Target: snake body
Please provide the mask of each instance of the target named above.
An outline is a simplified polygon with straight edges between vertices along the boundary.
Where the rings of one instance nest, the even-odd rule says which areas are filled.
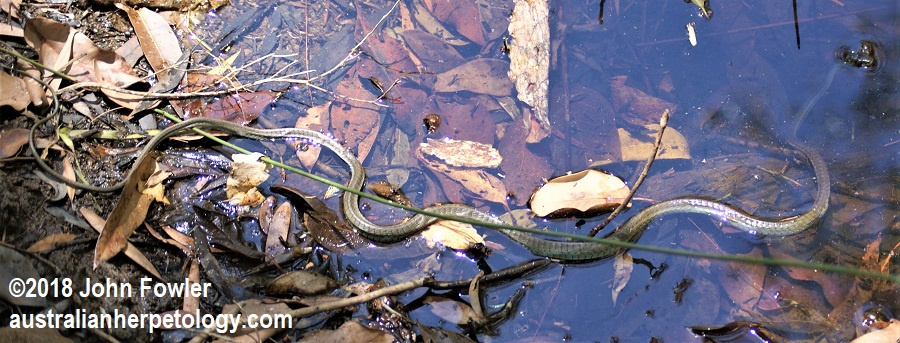
[[[635,242],[655,218],[672,213],[698,213],[713,216],[734,227],[749,233],[770,236],[786,236],[804,231],[820,219],[827,210],[830,193],[830,184],[827,168],[820,155],[808,147],[792,141],[793,146],[805,154],[813,166],[818,185],[815,200],[810,209],[798,215],[785,218],[764,218],[753,215],[731,205],[703,197],[685,197],[672,199],[654,204],[644,209],[629,219],[605,238],[628,242]],[[151,139],[141,151],[139,159],[144,158],[167,138],[193,128],[202,128],[228,132],[235,135],[258,140],[292,138],[305,140],[312,144],[318,144],[334,152],[349,166],[351,175],[348,187],[360,191],[365,180],[365,170],[354,154],[329,137],[317,131],[295,128],[267,129],[249,128],[226,121],[207,118],[194,118],[170,126]],[[418,232],[439,219],[418,213],[401,222],[390,225],[379,225],[370,221],[361,213],[358,195],[345,191],[341,198],[342,209],[346,218],[362,235],[379,242],[396,242]],[[601,259],[614,255],[620,248],[593,242],[559,241],[540,238],[528,233],[505,229],[499,230],[537,255],[567,261],[587,261]],[[499,218],[467,205],[457,204],[441,204],[424,208],[427,212],[473,219],[490,223],[503,224]],[[79,183],[63,178],[38,158],[38,162],[41,167],[70,186],[100,192],[110,192],[119,190],[125,185],[124,181],[109,187],[100,187]],[[47,122],[43,119],[32,128],[32,136],[37,127]],[[34,155],[40,157],[32,141],[30,146]],[[133,168],[125,180],[131,177]]]

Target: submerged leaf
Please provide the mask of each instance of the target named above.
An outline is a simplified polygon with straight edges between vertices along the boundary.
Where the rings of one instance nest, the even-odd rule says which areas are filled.
[[[429,139],[424,143],[420,143],[420,150],[425,154],[436,157],[444,163],[451,166],[459,167],[482,168],[480,167],[493,168],[499,166],[502,161],[502,157],[498,151],[489,145],[477,142],[449,139]]]
[[[507,75],[504,74],[509,67],[507,62],[495,59],[477,59],[437,75],[437,80],[434,86],[435,92],[446,93],[462,91],[499,96],[507,96],[512,94],[512,83]]]
[[[439,243],[446,247],[457,250],[466,250],[472,248],[476,243],[485,244],[484,240],[478,233],[471,224],[457,222],[453,221],[442,220],[434,223],[421,233],[425,239],[429,248],[433,248]]]
[[[562,176],[552,179],[532,194],[528,204],[536,216],[552,218],[570,216],[590,216],[614,209],[627,197],[629,190],[622,180],[609,174],[591,169],[576,173]]]

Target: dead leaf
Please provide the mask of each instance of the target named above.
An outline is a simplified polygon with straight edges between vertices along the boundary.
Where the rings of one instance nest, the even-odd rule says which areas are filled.
[[[550,132],[549,111],[549,76],[550,54],[549,8],[546,0],[516,0],[512,15],[510,19],[509,30],[512,41],[508,44],[510,61],[508,77],[515,80],[515,86],[518,93],[518,99],[532,107],[534,120],[539,124],[537,128],[545,134],[538,134],[530,133],[530,136],[543,138]],[[526,116],[523,121],[530,124],[532,117]]]
[[[72,234],[68,234],[63,233],[59,234],[56,234],[45,237],[32,245],[26,249],[27,252],[36,253],[43,253],[48,252],[54,249],[58,246],[72,241],[79,237],[79,236]]]
[[[435,158],[448,165],[456,167],[483,168],[497,168],[503,160],[498,150],[489,145],[472,141],[448,139],[434,139],[428,138],[425,143],[420,143],[419,149],[425,154]]]
[[[30,328],[18,328],[4,327],[0,329],[0,341],[7,342],[30,343],[72,343],[72,340],[63,336],[57,329],[49,328],[38,328],[34,327]]]
[[[259,160],[265,156],[257,152],[251,154],[233,154],[232,157],[233,162],[231,171],[226,182],[226,195],[231,203],[235,205],[243,205],[258,206],[265,199],[258,191],[256,187],[260,184],[268,179],[271,166]]]
[[[649,159],[653,149],[655,138],[660,126],[657,124],[651,124],[646,126],[648,131],[643,139],[636,139],[626,130],[620,127],[618,130],[622,155],[621,161],[645,161]],[[663,135],[657,160],[676,159],[690,159],[690,151],[689,146],[683,135],[673,128],[668,127]],[[614,161],[598,161],[593,165],[605,165]]]
[[[150,204],[152,200],[152,196],[142,193],[148,178],[155,172],[157,153],[147,153],[135,162],[131,172],[131,176],[127,179],[120,198],[107,220],[100,235],[95,249],[94,268],[106,261],[125,249],[130,244],[127,240],[138,226],[144,221]]]
[[[529,129],[516,122],[508,123],[505,133],[498,144],[498,149],[505,158],[501,163],[500,168],[505,176],[503,180],[508,190],[515,196],[510,201],[520,205],[525,205],[528,199],[526,195],[531,193],[536,185],[540,184],[543,178],[552,173],[554,169],[545,157],[537,155],[529,149],[525,141]]]
[[[413,10],[413,15],[418,23],[428,32],[437,36],[449,44],[457,46],[467,45],[469,43],[455,36],[446,28],[421,4],[417,2]]]
[[[126,256],[159,280],[163,279],[153,265],[145,255],[128,241],[126,236],[124,247],[119,251],[123,251]],[[103,233],[109,227],[105,226],[110,222],[105,221],[90,209],[91,208],[83,207],[79,210],[82,215],[100,235],[101,239],[104,237]],[[119,252],[113,254],[106,259],[99,262],[97,260],[98,252],[95,248],[95,264],[94,269],[100,263],[104,262]],[[146,215],[146,209],[144,209],[144,213],[141,217],[141,222]],[[101,246],[98,239],[98,248]]]
[[[298,117],[295,124],[295,128],[307,129],[317,131],[327,129],[330,122],[330,110],[332,102],[329,101],[324,104],[312,107],[307,110],[305,116]],[[296,152],[298,158],[303,166],[311,170],[318,160],[321,150],[321,146],[317,144],[308,144],[311,142],[293,141],[290,143]]]
[[[614,305],[616,304],[618,295],[625,287],[630,279],[634,266],[632,258],[627,252],[621,254],[617,254],[614,261],[614,268],[615,272],[612,287],[612,300]]]
[[[256,92],[240,92],[214,100],[206,99],[196,99],[183,106],[185,119],[200,117],[211,118],[225,120],[242,125],[246,125],[260,116],[277,98],[277,93],[273,91],[260,91]]]
[[[4,159],[15,155],[19,151],[22,146],[28,142],[30,131],[26,129],[18,128],[0,132],[0,159]]]
[[[71,160],[72,160],[71,155],[67,155],[62,161],[63,170],[62,172],[62,176],[67,179],[71,181],[76,181],[76,177],[74,169]],[[70,202],[74,200],[75,188],[66,184],[66,188],[68,199],[69,197]]]
[[[284,202],[276,209],[267,229],[267,235],[265,251],[270,256],[275,256],[285,252],[285,247],[283,242],[287,242],[290,225],[292,207],[289,202]]]
[[[512,83],[506,73],[509,67],[508,63],[502,60],[481,58],[474,60],[440,74],[437,75],[437,80],[434,86],[435,92],[452,93],[450,92],[466,91],[481,94],[486,94],[496,96],[507,96],[512,94]]]
[[[182,54],[181,46],[178,39],[166,20],[159,14],[146,8],[135,10],[117,2],[116,7],[126,11],[131,22],[144,54],[151,66],[158,75],[160,77],[167,72],[167,69],[175,64]]]
[[[485,244],[484,240],[471,224],[445,220],[440,220],[431,225],[425,230],[421,232],[422,236],[426,239],[426,243],[429,248],[433,248],[439,243],[446,247],[457,250],[466,250],[472,248],[474,244]]]
[[[271,282],[267,287],[267,292],[271,294],[292,294],[304,296],[324,293],[333,290],[341,285],[333,279],[311,271],[303,270],[294,270],[278,277]]]
[[[895,343],[900,341],[900,322],[896,319],[891,319],[889,325],[884,329],[872,331],[853,340],[851,343]]]
[[[462,325],[470,323],[470,320],[474,320],[479,317],[471,306],[456,300],[442,296],[426,296],[422,302],[429,306],[432,313],[433,313],[442,319],[448,322]]]
[[[506,199],[507,193],[505,185],[498,178],[479,169],[453,167],[427,157],[422,153],[421,149],[416,149],[417,158],[431,170],[447,177],[475,195],[484,200],[502,204],[506,204]]]
[[[572,174],[561,176],[550,180],[531,195],[529,202],[530,207],[536,216],[554,218],[570,216],[590,216],[615,209],[629,195],[629,190],[622,180],[610,174],[591,169]]]
[[[476,44],[483,46],[485,44],[485,40],[481,14],[474,1],[470,0],[457,0],[453,1],[435,1],[431,3],[432,7],[431,12],[435,18],[441,22],[451,24],[450,26],[456,29],[456,31]]]
[[[658,123],[661,115],[666,109],[673,113],[676,109],[676,105],[655,97],[649,95],[642,91],[626,85],[627,76],[615,76],[610,83],[611,91],[611,97],[614,110],[626,121],[634,125],[643,126]]]
[[[375,329],[368,328],[355,321],[347,321],[336,330],[317,330],[302,337],[302,340],[308,342],[359,342],[382,343],[390,343],[394,340],[392,335]]]
[[[409,48],[410,52],[414,54],[420,62],[422,67],[419,70],[436,73],[442,73],[464,63],[465,59],[451,46],[441,39],[429,33],[419,30],[408,30],[403,32],[403,39]]]
[[[10,106],[16,111],[23,111],[28,106],[30,98],[24,80],[20,78],[12,76],[4,71],[0,70],[0,89],[4,90],[0,96],[0,107],[5,106]]]

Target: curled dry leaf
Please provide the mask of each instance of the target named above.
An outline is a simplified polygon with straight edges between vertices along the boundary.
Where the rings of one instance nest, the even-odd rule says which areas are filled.
[[[482,244],[486,243],[471,224],[456,222],[454,221],[440,220],[431,225],[421,233],[425,239],[429,248],[433,248],[439,243],[446,247],[457,250],[465,250],[470,249],[473,245],[478,243]]]
[[[456,167],[483,168],[494,168],[499,166],[502,161],[502,157],[498,150],[489,145],[477,142],[451,139],[429,139],[424,143],[420,143],[420,150],[425,154],[436,158],[445,164]]]
[[[417,149],[416,154],[418,159],[425,164],[426,167],[433,171],[442,175],[459,184],[464,188],[484,200],[502,204],[506,204],[507,189],[500,179],[479,169],[466,168],[460,167],[454,167],[428,157],[422,153],[422,149]]]
[[[622,180],[609,174],[591,169],[576,173],[562,176],[552,179],[532,194],[529,201],[529,205],[536,216],[542,217],[589,216],[615,209],[628,196],[629,190]]]
[[[509,77],[505,74],[509,67],[508,63],[504,61],[495,59],[477,59],[437,75],[437,80],[434,86],[435,92],[450,92],[467,91],[480,94],[485,94],[497,96],[507,96],[512,94],[512,83]]]
[[[5,106],[10,106],[16,111],[21,111],[25,109],[31,101],[26,86],[25,82],[22,78],[15,77],[3,71],[0,71],[0,87],[3,91],[0,95],[0,107]]]
[[[226,182],[226,195],[231,203],[237,205],[259,206],[265,198],[259,192],[256,187],[263,182],[268,179],[270,166],[259,159],[264,156],[258,152],[251,154],[233,154],[232,157],[233,162],[231,171]]]
[[[508,75],[509,79],[515,80],[515,86],[518,93],[518,99],[531,106],[534,112],[534,120],[540,125],[536,128],[544,134],[537,134],[533,132],[528,136],[543,138],[550,132],[550,124],[548,115],[549,103],[549,79],[550,53],[549,8],[546,0],[516,0],[514,9],[510,19],[509,30],[512,40],[508,45],[509,49],[510,65]],[[532,118],[526,117],[525,122],[530,123]]]

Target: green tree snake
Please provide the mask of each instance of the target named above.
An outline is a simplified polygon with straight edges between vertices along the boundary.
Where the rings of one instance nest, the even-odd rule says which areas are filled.
[[[786,236],[801,232],[814,225],[827,211],[830,194],[830,180],[825,163],[817,152],[800,143],[790,142],[793,146],[805,154],[813,166],[817,184],[817,193],[810,209],[798,215],[784,218],[765,218],[753,215],[731,205],[701,196],[675,198],[651,205],[637,213],[605,238],[634,243],[654,219],[668,213],[691,213],[706,214],[719,219],[731,226],[752,234],[768,236]],[[194,118],[170,126],[152,138],[141,151],[136,165],[167,138],[193,128],[202,128],[227,132],[235,135],[258,140],[292,138],[306,140],[310,144],[319,144],[334,152],[349,166],[351,175],[348,187],[358,190],[362,188],[365,178],[364,168],[353,153],[328,136],[316,131],[293,128],[269,129],[249,128],[226,121],[207,118]],[[616,254],[621,248],[594,242],[559,241],[540,238],[528,233],[505,229],[499,229],[503,233],[524,246],[536,255],[572,262],[602,259]],[[390,225],[379,225],[370,221],[361,213],[358,195],[345,191],[341,198],[342,209],[346,218],[362,235],[379,242],[396,242],[418,232],[439,219],[418,213],[401,222]],[[112,192],[121,189],[126,184],[124,180],[112,186],[104,187],[83,184],[63,178],[42,160],[35,146],[33,137],[36,129],[48,121],[51,115],[34,124],[31,131],[30,148],[41,168],[72,187],[99,192]],[[459,204],[439,204],[423,209],[434,213],[468,218],[491,223],[502,223],[499,218],[467,205]],[[132,176],[133,168],[125,180]]]

